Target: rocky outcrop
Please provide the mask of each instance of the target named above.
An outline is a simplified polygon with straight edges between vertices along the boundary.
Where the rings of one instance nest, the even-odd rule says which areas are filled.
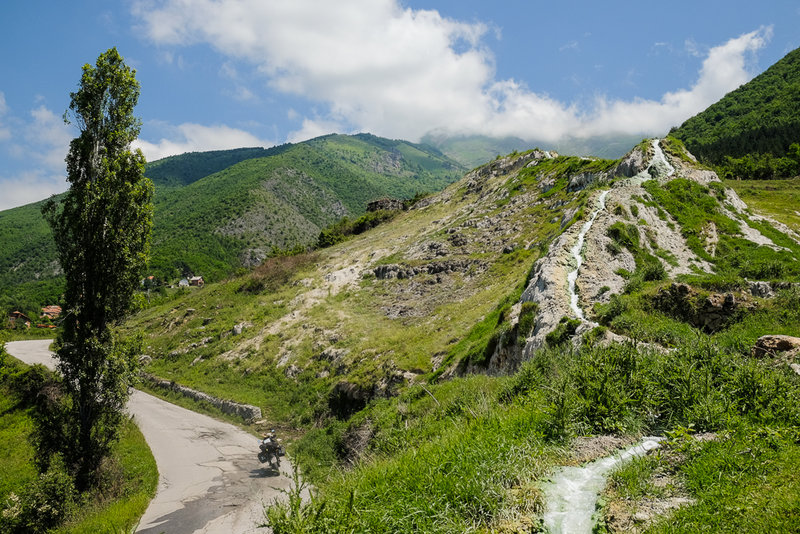
[[[567,186],[567,192],[575,192],[580,191],[597,182],[605,181],[608,175],[606,173],[598,172],[592,173],[591,171],[590,172],[573,175],[569,178]]]
[[[724,293],[706,293],[682,283],[673,283],[669,286],[661,289],[653,298],[653,302],[656,309],[673,316],[707,332],[712,333],[720,330],[740,318],[743,313],[754,309],[756,305],[747,299],[745,295],[730,292]]]
[[[150,374],[143,373],[143,378],[152,385],[159,388],[174,391],[186,397],[197,401],[206,402],[216,407],[226,414],[240,417],[247,422],[259,420],[262,418],[262,413],[260,408],[252,405],[238,403],[228,400],[220,399],[211,395],[180,385],[172,381],[161,379]]]
[[[632,177],[643,171],[647,166],[646,159],[646,155],[642,149],[638,146],[623,157],[619,164],[614,168],[611,174],[613,176]]]
[[[387,197],[371,201],[367,205],[366,212],[373,212],[383,210],[390,210],[394,211],[403,209],[403,201],[396,199]]]
[[[390,364],[384,371],[382,377],[373,384],[359,384],[343,379],[335,384],[328,395],[328,406],[332,413],[340,418],[344,418],[364,408],[369,400],[376,398],[384,398],[394,396],[401,385],[411,382],[415,379],[416,375],[409,371],[402,371]]]
[[[752,281],[754,282],[749,282],[748,287],[751,295],[756,297],[763,298],[770,298],[775,297],[771,286],[768,282],[760,281]]]
[[[790,359],[800,355],[800,337],[796,337],[784,335],[766,335],[760,337],[751,351],[751,355],[758,358],[771,357],[779,356],[782,352],[784,358]]]
[[[438,274],[450,274],[458,272],[464,273],[471,269],[476,269],[481,271],[486,268],[485,263],[477,260],[464,259],[462,260],[455,260],[435,261],[424,265],[416,266],[404,266],[397,264],[380,265],[374,268],[373,272],[377,278],[381,280],[397,278],[398,279],[408,279],[421,274],[435,275]]]
[[[488,180],[494,177],[505,175],[515,172],[525,167],[535,166],[540,161],[544,159],[548,159],[551,155],[540,150],[534,150],[520,156],[511,156],[497,159],[470,172],[465,177],[468,193],[481,193],[485,184]]]

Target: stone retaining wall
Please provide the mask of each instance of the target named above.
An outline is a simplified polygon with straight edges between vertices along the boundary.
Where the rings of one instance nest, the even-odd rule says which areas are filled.
[[[260,408],[252,405],[242,404],[227,400],[220,399],[210,395],[178,384],[173,381],[165,380],[143,372],[143,379],[157,387],[175,391],[186,397],[199,401],[207,402],[218,408],[225,414],[238,416],[247,421],[253,421],[262,419],[262,413]]]

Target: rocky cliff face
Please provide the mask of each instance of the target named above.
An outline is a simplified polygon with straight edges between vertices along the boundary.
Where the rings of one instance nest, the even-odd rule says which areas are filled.
[[[686,179],[705,187],[720,180],[714,172],[699,167],[691,157],[679,158],[662,151],[659,144],[655,143],[644,148],[640,145],[627,154],[610,172],[589,177],[585,174],[571,176],[569,183],[576,185],[576,191],[593,183],[609,189],[602,209],[598,204],[599,190],[594,190],[586,199],[583,209],[583,221],[599,212],[585,235],[581,252],[583,263],[577,274],[575,285],[579,305],[586,315],[576,333],[581,334],[598,325],[592,320],[594,304],[608,302],[611,296],[622,292],[627,282],[625,275],[636,270],[636,260],[630,250],[615,245],[610,228],[620,224],[635,228],[639,245],[642,250],[659,261],[668,278],[695,272],[711,273],[714,269],[710,263],[692,251],[678,222],[655,203],[642,185],[649,180],[657,180],[661,185],[676,179]],[[570,306],[569,272],[575,269],[576,263],[571,251],[578,239],[583,224],[572,224],[550,244],[547,254],[535,263],[530,280],[521,297],[521,301],[538,303],[538,313],[523,349],[513,354],[506,348],[498,348],[490,361],[489,370],[493,373],[510,372],[537,350],[546,345],[546,336],[555,329],[563,317],[575,318],[576,314]],[[718,329],[730,315],[742,311],[742,302],[734,299],[729,307],[724,297],[709,296],[707,306],[699,306],[690,322],[704,329]],[[778,248],[771,240],[746,222],[744,212],[748,207],[729,188],[720,211],[739,225],[741,236],[755,244]],[[717,237],[713,222],[706,226],[701,237],[709,254],[713,256]]]

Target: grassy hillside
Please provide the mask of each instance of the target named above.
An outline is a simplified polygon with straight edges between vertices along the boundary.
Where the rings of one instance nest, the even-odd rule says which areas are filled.
[[[800,335],[798,288],[778,283],[774,298],[745,296],[748,280],[800,281],[796,265],[800,244],[732,205],[727,193],[674,144],[669,144],[676,177],[631,185],[623,175],[614,177],[617,162],[525,153],[494,161],[387,223],[315,254],[276,258],[243,277],[153,302],[126,325],[126,330],[145,332],[154,374],[224,397],[261,406],[269,425],[295,440],[289,450],[320,493],[312,504],[272,507],[268,518],[275,532],[537,532],[543,508],[542,484],[557,466],[579,463],[611,451],[592,445],[610,438],[628,444],[646,433],[668,437],[662,453],[647,457],[648,464],[618,475],[608,506],[684,496],[686,504],[675,513],[661,511],[644,526],[657,530],[724,531],[732,524],[767,524],[777,531],[797,530],[800,482],[795,475],[800,378],[779,358],[752,358],[749,348],[763,334]],[[580,347],[571,321],[562,321],[550,333],[547,346],[524,352],[524,362],[508,375],[481,375],[488,362],[520,357],[534,326],[552,303],[524,301],[521,295],[536,275],[537,260],[549,257],[588,220],[600,190],[610,186],[617,199],[632,197],[632,203],[606,206],[607,235],[590,235],[585,245],[632,258],[624,287],[599,291],[605,301],[586,313],[604,326],[583,328]],[[697,304],[717,291],[735,292],[735,302],[756,303],[713,332],[693,323],[690,314],[657,303],[656,295],[676,280],[698,290]],[[708,267],[668,276],[678,258],[656,245],[655,221],[664,221]],[[716,249],[706,248],[709,221],[715,223]],[[771,239],[772,245],[756,244],[746,226]],[[604,511],[604,528],[614,531],[613,507]],[[554,276],[566,276],[569,262],[555,265]],[[786,481],[778,495],[759,491]],[[654,479],[666,481],[667,489],[653,490]],[[554,278],[540,281],[542,285],[562,283]],[[610,331],[621,337],[604,341]]]
[[[800,155],[790,145],[800,142],[800,48],[793,51],[748,83],[733,91],[701,113],[689,119],[670,133],[684,142],[689,150],[704,162],[723,166],[726,173],[730,173],[731,177],[756,178],[790,177],[800,173]]]
[[[745,202],[758,213],[771,217],[787,225],[796,232],[800,234],[800,178],[793,179],[748,181],[732,180],[726,181],[726,185],[734,189]]]
[[[441,189],[461,176],[463,170],[457,163],[430,147],[363,134],[355,136],[330,135],[295,145],[285,145],[269,149],[252,148],[180,155],[149,163],[146,172],[156,183],[152,258],[150,273],[168,282],[190,273],[214,280],[259,263],[276,249],[289,249],[314,243],[321,229],[343,217],[362,215],[369,201],[385,196],[404,198]],[[39,213],[41,202],[0,212],[0,302],[5,306],[36,310],[40,305],[56,300],[61,292],[59,270],[49,229]]]

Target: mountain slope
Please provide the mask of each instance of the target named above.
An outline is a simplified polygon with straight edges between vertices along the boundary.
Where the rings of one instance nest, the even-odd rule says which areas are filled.
[[[190,184],[206,176],[213,174],[244,160],[269,156],[278,154],[290,145],[282,145],[268,149],[258,147],[227,150],[187,153],[163,158],[147,164],[147,176],[153,181],[156,186],[181,186]]]
[[[238,268],[258,264],[275,249],[287,249],[312,244],[322,229],[344,216],[356,216],[363,214],[369,201],[385,196],[402,198],[439,190],[459,177],[462,171],[461,166],[431,147],[362,134],[356,136],[330,135],[297,144],[265,149],[254,148],[189,154],[167,158],[149,164],[147,170],[156,184],[151,274],[168,281],[192,272],[213,280],[230,274]],[[22,295],[34,305],[55,299],[60,294],[55,249],[37,203],[0,213],[0,290],[0,297]]]
[[[542,506],[541,483],[557,465],[585,462],[601,452],[569,453],[570,445],[616,439],[620,444],[650,432],[675,436],[660,457],[647,459],[655,477],[680,470],[683,489],[699,504],[682,507],[679,517],[696,531],[714,524],[703,508],[733,506],[742,487],[757,497],[759,484],[792,476],[800,380],[779,356],[750,357],[750,347],[764,334],[800,335],[800,295],[793,283],[800,282],[800,238],[785,228],[749,213],[746,206],[709,171],[694,163],[677,140],[643,141],[620,161],[557,157],[535,150],[493,161],[389,222],[345,242],[309,255],[275,258],[244,277],[154,303],[131,320],[125,329],[145,332],[152,373],[217,395],[260,406],[269,424],[305,434],[290,449],[321,493],[318,509],[308,511],[320,530],[420,532],[517,531],[539,523]],[[780,531],[798,527],[796,517],[786,513],[800,487],[794,480],[768,508],[757,498],[749,506]],[[742,471],[741,454],[770,469]],[[572,293],[570,278],[577,253],[583,260]],[[693,440],[693,430],[714,433],[719,439]],[[713,494],[704,493],[709,471],[715,474]],[[278,525],[283,510],[272,510]],[[756,512],[743,512],[742,524]]]
[[[703,161],[716,165],[724,163],[726,157],[739,158],[746,156],[755,157],[766,153],[778,158],[787,154],[792,143],[800,142],[800,49],[796,49],[755,78],[727,95],[704,111],[686,121],[678,128],[672,131],[671,135],[682,140],[690,151]]]

